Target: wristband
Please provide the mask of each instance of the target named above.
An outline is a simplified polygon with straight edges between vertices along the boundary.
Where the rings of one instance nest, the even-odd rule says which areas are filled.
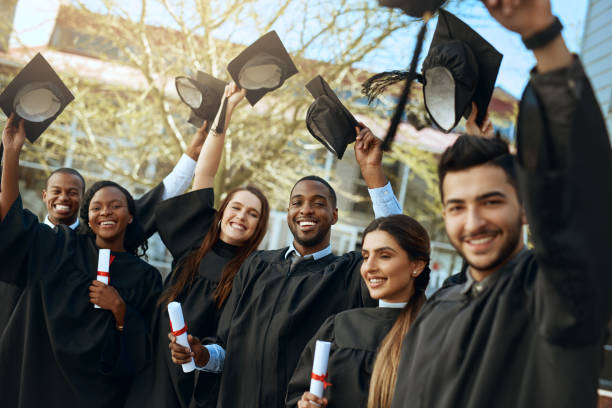
[[[522,40],[527,49],[531,50],[543,47],[551,42],[562,32],[563,26],[559,19],[555,17],[554,22],[544,29],[533,34],[528,37],[523,37]]]

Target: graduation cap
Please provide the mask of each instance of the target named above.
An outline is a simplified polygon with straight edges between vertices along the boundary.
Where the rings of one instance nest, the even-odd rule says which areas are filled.
[[[239,87],[247,90],[246,98],[252,106],[256,104],[265,94],[278,88],[290,77],[299,72],[275,31],[271,31],[260,38],[244,50],[228,64],[227,68],[230,75]]]
[[[12,112],[25,120],[25,129],[28,140],[33,143],[62,112],[67,105],[75,98],[42,55],[38,53],[13,79],[0,95],[0,107],[8,117]]]
[[[427,12],[431,13],[435,12],[446,0],[378,0],[379,5],[392,8],[400,8],[407,14],[413,17],[422,18]]]
[[[451,131],[457,124],[463,115],[468,116],[471,110],[471,102],[475,101],[478,109],[476,120],[477,125],[482,125],[493,92],[496,79],[503,56],[489,43],[465,23],[451,13],[444,10],[440,10],[438,21],[429,52],[423,63],[424,85],[423,89],[425,106],[432,120],[442,129],[446,132]]]
[[[180,99],[191,108],[191,113],[188,122],[199,128],[203,125],[204,120],[208,120],[207,132],[215,117],[221,105],[222,99],[227,83],[201,71],[198,71],[195,79],[183,76],[175,77],[175,86]]]
[[[348,145],[356,140],[355,128],[359,123],[345,106],[344,106],[328,84],[319,74],[306,85],[307,89],[315,99],[307,111],[306,124],[309,132],[331,152],[341,159]]]
[[[389,150],[404,112],[404,108],[408,102],[412,82],[420,76],[416,72],[416,67],[422,48],[427,28],[427,23],[432,15],[447,0],[379,0],[379,5],[389,7],[402,9],[407,14],[414,17],[423,18],[424,21],[419,31],[413,54],[408,71],[402,72],[398,71],[386,72],[375,75],[364,82],[362,92],[369,97],[370,102],[389,85],[401,80],[405,80],[405,84],[389,126],[388,130],[383,142],[382,150]]]

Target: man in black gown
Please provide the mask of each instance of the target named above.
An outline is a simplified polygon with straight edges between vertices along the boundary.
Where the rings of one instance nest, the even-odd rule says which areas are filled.
[[[217,344],[201,347],[196,343],[193,348],[197,365],[204,366],[204,370],[222,372],[219,396],[216,406],[221,407],[283,407],[287,385],[304,347],[327,317],[341,311],[366,305],[374,305],[359,274],[361,254],[355,251],[338,257],[331,253],[330,237],[331,227],[337,220],[335,191],[325,181],[313,175],[298,181],[291,192],[287,220],[294,237],[292,246],[276,250],[256,252],[247,259],[234,279],[233,288],[222,313],[219,323]],[[383,173],[381,143],[365,127],[360,133],[355,146],[356,157],[371,195],[376,215],[381,216],[401,213],[401,209]],[[185,349],[173,344],[173,353],[181,353]]]
[[[488,0],[486,4],[492,16],[508,29],[521,34],[526,45],[533,50],[537,63],[521,101],[518,121],[517,158],[512,158],[502,141],[463,136],[441,156],[439,171],[445,223],[450,241],[469,264],[461,275],[436,293],[425,305],[403,342],[393,408],[444,407],[595,407],[604,328],[612,313],[612,258],[610,254],[610,238],[612,190],[612,154],[602,115],[580,61],[567,50],[548,0],[534,0],[517,2]],[[521,239],[521,225],[529,221],[535,250],[527,250]]]

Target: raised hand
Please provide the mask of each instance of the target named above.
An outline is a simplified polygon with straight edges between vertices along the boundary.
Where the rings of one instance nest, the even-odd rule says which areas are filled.
[[[495,137],[494,127],[491,122],[487,113],[483,122],[483,125],[479,127],[476,122],[476,118],[478,111],[476,103],[472,101],[472,109],[470,115],[467,120],[465,125],[466,133],[469,135],[477,136],[490,139]]]
[[[2,142],[5,149],[15,151],[20,151],[25,141],[26,136],[25,127],[25,123],[24,119],[19,119],[18,124],[16,115],[13,111],[8,118],[2,135]]]
[[[359,121],[359,127],[355,128],[356,132],[355,153],[356,159],[360,167],[363,168],[369,166],[380,166],[382,162],[382,141],[373,134],[371,130]]]
[[[550,0],[482,0],[491,15],[495,19],[506,28],[519,34],[524,37],[528,37],[535,33],[548,27],[554,20],[551,10]]]
[[[184,153],[194,160],[198,161],[197,160],[203,145],[206,139],[207,135],[206,129],[208,125],[208,121],[204,120],[202,125],[197,131],[190,144]]]
[[[239,88],[237,84],[232,82],[226,86],[224,96],[228,99],[228,104],[227,108],[232,111],[245,97],[247,90]]]

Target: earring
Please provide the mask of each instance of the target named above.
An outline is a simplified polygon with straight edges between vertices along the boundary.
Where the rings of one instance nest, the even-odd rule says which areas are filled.
[[[416,270],[412,272],[412,275],[416,277],[417,275],[417,271]]]
[[[221,218],[218,222],[218,223],[217,227],[220,228],[221,226]]]

